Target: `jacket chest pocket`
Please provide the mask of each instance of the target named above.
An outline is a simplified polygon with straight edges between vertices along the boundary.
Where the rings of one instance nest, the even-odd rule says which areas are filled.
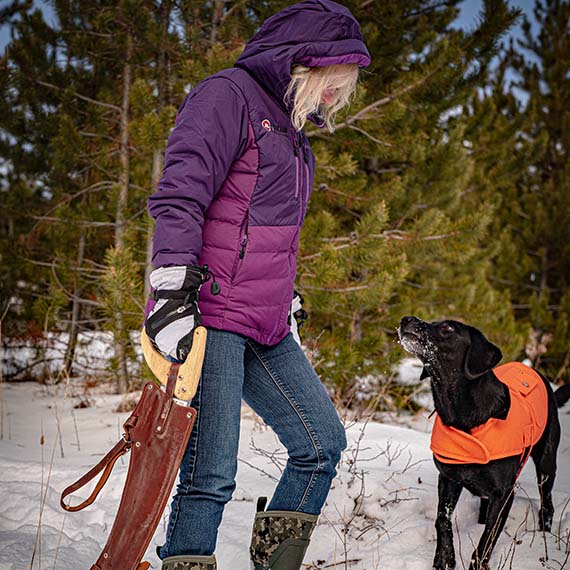
[[[294,155],[296,163],[296,185],[295,196],[299,203],[299,213],[297,223],[298,225],[302,225],[306,212],[310,193],[311,181],[308,152],[305,146],[301,143],[294,145]]]
[[[251,214],[250,223],[255,226],[299,226],[304,219],[310,187],[311,158],[309,154],[310,150],[304,147],[298,133],[292,134],[291,129],[278,131],[272,126],[270,130],[263,133],[259,140],[260,158],[259,169],[260,177],[251,202]]]
[[[295,178],[294,187],[291,188],[296,206],[296,225],[301,225],[305,215],[310,192],[309,193],[311,182],[310,183],[309,152],[302,138],[302,134],[296,131],[291,136],[288,129],[281,129],[276,126],[272,126],[272,134],[276,137],[282,137],[288,152],[292,151],[294,164]]]

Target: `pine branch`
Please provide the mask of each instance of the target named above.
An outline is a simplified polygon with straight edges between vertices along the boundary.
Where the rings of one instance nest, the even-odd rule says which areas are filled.
[[[239,6],[244,4],[246,0],[238,0],[230,7],[226,13],[222,15],[219,21],[219,28],[222,28],[221,27],[227,18],[231,15],[233,11],[237,9]]]
[[[374,142],[380,145],[389,147],[393,147],[393,145],[384,141],[382,141],[378,139],[363,129],[358,127],[354,125],[347,125],[350,129],[354,130],[363,134],[368,138]]]
[[[373,197],[366,197],[358,196],[351,194],[335,189],[331,188],[327,183],[321,183],[318,188],[315,189],[316,191],[327,192],[338,195],[347,197],[354,201],[371,202],[376,199]]]
[[[342,293],[351,292],[369,289],[369,285],[365,285],[349,287],[342,288],[326,287],[320,287],[308,285],[304,285],[305,289],[318,291],[329,292],[335,292]]]
[[[93,268],[89,269],[84,267],[70,266],[66,266],[71,270],[89,275],[103,274],[105,272],[104,269]],[[29,258],[23,258],[25,262],[38,266],[43,267],[50,267],[50,268],[54,265],[55,261],[49,262],[45,262]],[[85,261],[90,262],[90,259]],[[56,264],[57,267],[61,267],[60,266]]]
[[[40,221],[44,221],[62,223],[83,227],[115,227],[116,224],[111,222],[83,221],[82,220],[76,221],[67,219],[63,219],[52,216],[32,216],[32,220],[33,219]]]
[[[79,303],[92,306],[99,307],[104,306],[100,303],[89,299],[83,299],[74,295],[65,288],[61,282],[57,274],[55,267],[55,263],[51,264],[52,273],[53,277],[61,291],[69,298],[67,299],[73,300]]]
[[[79,320],[73,321],[78,325],[91,325],[97,323],[103,323],[108,322],[109,319],[105,317],[106,318],[95,318]],[[60,319],[57,321],[63,324],[70,324],[73,322],[69,319]]]
[[[461,234],[470,233],[466,231],[456,231],[445,234],[426,236],[422,236],[420,237],[401,230],[387,230],[379,234],[371,234],[371,237],[373,237],[403,241],[433,241],[447,239]]]
[[[95,32],[90,30],[82,29],[81,30],[73,29],[70,30],[62,29],[59,33],[63,35],[71,34],[72,35],[90,36],[106,38],[107,39],[115,37],[113,34],[107,33]]]
[[[114,111],[121,111],[121,107],[113,104],[93,99],[84,95],[74,92],[73,95],[78,98],[97,105],[100,106],[111,109]],[[40,85],[59,91],[64,91],[64,89],[53,84],[34,78],[27,77],[31,80],[35,82]]]
[[[97,133],[92,133],[83,131],[79,131],[79,134],[87,138],[98,138],[112,142],[114,142],[114,138],[109,136]]]
[[[365,237],[376,238],[382,240],[413,241],[434,241],[448,239],[458,235],[470,233],[466,230],[458,230],[444,234],[424,236],[419,236],[400,230],[386,230],[379,234],[371,234]],[[344,236],[333,238],[317,238],[321,241],[330,243],[341,242],[347,242],[332,248],[333,251],[339,251],[359,244],[359,238],[356,236]],[[318,252],[309,255],[301,256],[300,260],[305,261],[317,258],[322,256],[324,252]]]
[[[347,119],[337,127],[337,130],[350,127],[353,123],[357,121],[369,119],[367,115],[368,113],[388,104],[422,85],[441,69],[450,63],[446,61],[440,65],[435,67],[431,72],[407,86],[397,90],[393,93],[368,105],[354,115],[347,117]]]
[[[306,255],[300,256],[299,259],[301,261],[306,261],[317,258],[321,257],[323,254],[323,252],[317,252],[317,253]],[[353,246],[357,243],[352,243],[348,244],[345,244],[333,247],[332,249],[335,251],[339,251]]]
[[[114,183],[112,181],[104,180],[93,184],[77,192],[71,196],[67,196],[64,198],[52,208],[48,210],[44,216],[48,216],[55,211],[55,210],[63,205],[69,204],[71,201],[85,194],[92,192],[97,192],[103,190],[112,188]],[[36,230],[38,224],[35,224],[32,228],[30,232],[31,233]]]

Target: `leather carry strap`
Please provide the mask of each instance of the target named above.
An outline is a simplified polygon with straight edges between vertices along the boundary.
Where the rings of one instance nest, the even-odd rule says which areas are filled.
[[[67,487],[62,493],[60,500],[60,504],[63,509],[69,512],[77,512],[92,504],[107,481],[116,462],[120,457],[130,450],[132,443],[126,434],[105,456],[104,458],[83,476],[74,483]],[[102,471],[104,472],[91,494],[85,501],[75,506],[67,505],[63,502],[67,496],[81,488],[98,475]]]
[[[62,493],[60,500],[60,504],[63,509],[69,512],[76,512],[81,510],[92,504],[95,500],[108,479],[117,460],[123,455],[130,450],[132,443],[129,430],[137,424],[138,418],[135,411],[123,424],[125,431],[122,439],[105,455],[103,459],[78,480],[66,488]],[[156,428],[161,432],[164,423],[169,414],[170,408],[173,404],[173,395],[180,363],[173,363],[170,368],[166,390],[166,396],[161,416],[162,423]],[[63,500],[72,493],[83,487],[98,475],[102,471],[104,471],[89,497],[77,506],[66,505]]]

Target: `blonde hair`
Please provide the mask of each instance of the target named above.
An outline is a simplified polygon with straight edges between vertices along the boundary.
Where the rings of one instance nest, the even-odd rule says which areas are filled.
[[[316,113],[324,118],[326,126],[331,134],[335,129],[335,117],[337,112],[349,103],[356,90],[358,80],[359,68],[358,64],[352,63],[348,64],[333,64],[320,67],[308,67],[301,65],[292,66],[291,79],[284,96],[286,105],[293,97],[293,108],[291,118],[294,126],[299,132],[304,126],[309,114]],[[331,104],[321,104],[321,98],[326,89],[336,89]]]

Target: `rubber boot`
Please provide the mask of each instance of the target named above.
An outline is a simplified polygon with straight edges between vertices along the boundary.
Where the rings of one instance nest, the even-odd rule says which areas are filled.
[[[214,555],[208,556],[199,556],[182,555],[178,556],[166,557],[162,562],[162,570],[216,570],[216,560]]]
[[[300,570],[305,553],[308,547],[311,534],[317,522],[317,515],[291,511],[264,511],[267,500],[264,496],[258,500],[257,514],[254,521],[250,551],[253,570]]]

